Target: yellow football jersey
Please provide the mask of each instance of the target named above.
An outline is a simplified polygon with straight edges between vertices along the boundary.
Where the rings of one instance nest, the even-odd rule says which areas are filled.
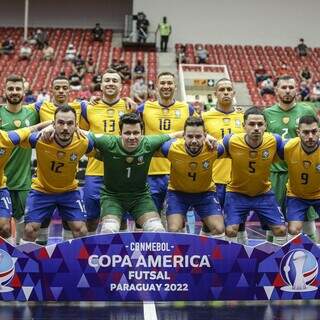
[[[4,188],[6,185],[6,178],[4,175],[4,169],[6,164],[9,159],[14,147],[22,143],[26,139],[27,139],[30,133],[30,129],[28,128],[24,128],[12,131],[5,132],[7,131],[0,130],[0,188]]]
[[[125,113],[131,111],[127,109],[125,100],[121,99],[116,102],[115,104],[109,105],[101,101],[95,105],[88,105],[84,108],[82,108],[80,123],[80,127],[90,131],[94,133],[106,133],[112,135],[119,135],[120,131],[119,126],[119,120],[121,116]],[[86,170],[86,175],[95,176],[104,176],[104,171],[103,162],[98,160],[94,158],[89,158],[88,163]]]
[[[288,166],[289,179],[287,185],[287,195],[309,200],[320,199],[320,146],[311,154],[306,153],[302,148],[300,138],[297,137],[289,140],[284,147],[284,159]]]
[[[175,101],[171,106],[167,107],[162,106],[158,101],[150,101],[148,100],[138,108],[138,112],[142,117],[144,122],[146,135],[159,134],[169,134],[174,132],[183,130],[186,119],[194,112],[193,108],[184,102]],[[150,167],[149,171],[149,175],[162,175],[170,173],[170,163],[167,159],[161,158],[153,158]]]
[[[192,156],[188,154],[185,148],[185,139],[179,139],[177,140],[171,140],[165,143],[161,148],[162,154],[170,160],[171,165],[169,185],[168,189],[189,193],[196,193],[210,191],[215,191],[215,185],[212,179],[212,167],[215,160],[224,153],[224,148],[220,144],[217,150],[213,151],[208,150],[207,146],[205,144],[200,154],[196,156]]]
[[[38,112],[40,118],[40,122],[54,120],[54,114],[57,108],[55,104],[49,101],[43,101],[43,102],[32,104],[27,106],[28,108],[32,108]],[[79,123],[81,113],[81,109],[85,107],[86,103],[86,102],[72,102],[68,103],[68,105],[75,109],[77,116],[77,122]]]
[[[232,160],[231,179],[230,183],[227,186],[227,191],[236,192],[248,195],[249,196],[255,196],[265,193],[271,189],[271,184],[269,180],[270,168],[272,163],[279,160],[278,155],[278,151],[280,150],[282,143],[281,137],[270,133],[265,133],[261,145],[256,148],[252,148],[245,142],[245,133],[239,133],[241,134],[228,135],[223,140],[225,151]]]
[[[202,114],[202,118],[203,118],[206,129],[209,134],[218,140],[223,139],[225,135],[233,133],[243,133],[243,115],[244,115],[242,110],[236,110],[230,113],[225,113],[213,108],[211,110]],[[215,183],[226,184],[230,182],[231,178],[231,159],[224,158],[216,160],[213,166],[213,179]]]
[[[76,178],[78,163],[81,157],[85,154],[90,155],[94,155],[93,142],[90,138],[80,137],[79,139],[76,134],[75,134],[71,143],[67,147],[62,147],[54,141],[47,143],[43,142],[40,138],[40,134],[36,133],[30,135],[28,139],[21,145],[24,147],[30,147],[35,148],[37,156],[37,168],[36,175],[33,179],[32,184],[33,189],[46,193],[59,193],[71,191],[77,189],[78,185]]]

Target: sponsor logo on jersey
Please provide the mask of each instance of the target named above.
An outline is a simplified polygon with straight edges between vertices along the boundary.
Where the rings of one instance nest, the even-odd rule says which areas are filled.
[[[303,167],[305,168],[309,168],[311,166],[311,162],[309,161],[303,161]]]
[[[13,121],[13,123],[15,126],[15,127],[19,128],[21,125],[21,120],[17,119]]]
[[[30,122],[29,119],[26,119],[25,121],[25,125],[28,126],[30,126]]]
[[[76,153],[72,153],[70,156],[70,160],[72,161],[76,161],[78,159],[78,155]]]
[[[6,149],[2,148],[0,148],[0,156],[2,156],[6,153]]]
[[[282,121],[284,124],[288,124],[290,120],[290,118],[288,117],[284,117],[283,116]]]
[[[258,154],[258,152],[256,151],[250,150],[249,153],[249,158],[254,159],[256,159]]]
[[[209,169],[210,164],[209,160],[205,160],[202,164],[202,166],[205,170]]]
[[[223,118],[223,123],[225,124],[229,124],[231,120],[230,118]]]
[[[189,166],[191,170],[195,170],[197,168],[198,164],[195,162],[191,162],[190,161]]]
[[[165,107],[163,107],[162,110],[163,114],[167,115],[169,113],[169,109]]]
[[[126,157],[126,162],[130,164],[133,162],[134,158],[135,157]]]
[[[57,151],[57,158],[59,159],[61,159],[67,154],[63,151]]]
[[[235,122],[235,127],[240,128],[241,126],[241,120],[240,119],[236,119]]]
[[[179,110],[175,110],[175,114],[176,118],[181,118],[181,111]]]
[[[316,171],[319,172],[320,172],[320,163],[316,165]]]
[[[140,165],[144,163],[144,159],[143,156],[139,156],[137,159],[137,165]]]
[[[113,116],[115,112],[115,110],[113,109],[107,109],[107,112],[108,116]]]
[[[262,159],[268,159],[268,158],[270,154],[269,150],[264,150],[262,153]]]

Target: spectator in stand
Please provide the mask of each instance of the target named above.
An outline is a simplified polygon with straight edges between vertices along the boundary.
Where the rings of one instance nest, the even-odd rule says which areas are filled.
[[[29,44],[28,45],[28,41],[24,41],[21,47],[20,48],[19,58],[22,60],[28,60],[30,59],[32,54],[32,50]]]
[[[88,56],[88,60],[87,60],[85,65],[86,69],[86,72],[89,73],[94,73],[95,71],[96,66],[93,59],[92,54],[89,54]]]
[[[67,48],[65,56],[65,60],[68,61],[73,61],[76,57],[76,50],[73,45],[74,44],[70,43]]]
[[[135,102],[139,104],[145,101],[146,101],[148,94],[148,88],[146,84],[145,83],[144,77],[141,76],[136,78],[134,83],[132,87],[132,97]]]
[[[304,42],[304,40],[302,37],[299,41],[299,43],[296,48],[295,47],[297,53],[299,57],[304,57],[308,55],[308,52],[309,50],[307,46]]]
[[[92,30],[92,37],[93,41],[97,41],[102,42],[103,40],[104,31],[103,30],[100,25],[100,23],[96,23],[95,27]]]
[[[129,67],[122,58],[119,63],[118,69],[117,70],[121,77],[123,81],[130,80],[131,78],[131,73]]]
[[[82,58],[81,54],[78,54],[74,60],[73,59],[72,69],[73,73],[77,73],[81,79],[82,79],[84,75],[86,70],[85,66],[85,62]]]
[[[306,81],[302,81],[300,84],[297,99],[300,101],[310,101],[310,89],[307,82]]]
[[[155,101],[157,99],[157,95],[154,81],[150,80],[148,82],[148,87],[147,91],[148,93],[148,97],[147,99],[151,101]]]
[[[71,90],[75,90],[77,91],[81,90],[81,79],[77,73],[73,73],[69,78],[70,88]]]
[[[145,71],[145,69],[144,65],[143,65],[141,60],[137,60],[137,63],[135,67],[134,68],[134,73],[135,77],[139,76],[144,75]]]
[[[269,77],[269,76],[266,70],[262,64],[261,63],[255,71],[256,84],[259,85],[260,83],[261,82]]]
[[[35,37],[34,35],[35,42],[37,49],[42,50],[43,50],[44,47],[46,42],[47,42],[47,33],[40,29],[39,28],[36,32]]]
[[[110,68],[116,71],[118,71],[118,70],[120,66],[120,65],[117,59],[112,59],[112,64],[111,62]]]
[[[42,51],[43,55],[43,59],[49,61],[51,61],[53,59],[54,55],[54,50],[51,46],[50,47],[48,43],[45,43],[44,47]]]
[[[184,45],[180,45],[182,46],[178,47],[176,54],[176,61],[177,65],[181,63],[182,64],[183,64],[187,63],[185,51],[185,47]]]
[[[167,46],[169,39],[170,34],[171,36],[172,29],[171,25],[168,23],[167,22],[167,18],[165,17],[163,17],[163,21],[158,25],[156,32],[160,31],[160,48],[161,52],[167,52]]]
[[[35,101],[40,103],[46,101],[50,101],[50,96],[44,88],[42,88],[40,93],[39,93],[37,97],[37,101]]]
[[[204,111],[209,111],[213,106],[214,108],[214,103],[213,99],[212,94],[207,94],[207,102],[204,106]]]
[[[37,101],[37,97],[34,95],[32,90],[31,89],[27,89],[25,92],[24,101],[23,99],[25,105],[26,104],[31,104],[36,102]]]
[[[201,102],[200,97],[199,95],[195,95],[195,99],[192,105],[193,105],[195,111],[198,115],[202,115],[201,114],[204,110],[204,104]]]
[[[308,83],[311,83],[312,79],[312,75],[310,70],[309,70],[308,66],[304,66],[300,72],[299,74],[301,81],[304,81]]]
[[[278,68],[276,73],[277,75],[277,77],[282,77],[280,76],[288,75],[290,73],[289,70],[288,65],[284,62],[282,62],[281,66]]]
[[[14,44],[13,40],[9,39],[5,40],[1,45],[1,53],[7,55],[9,55],[13,53],[15,48],[15,44]]]
[[[92,81],[90,87],[90,88],[92,92],[96,91],[100,91],[101,89],[102,75],[99,73],[98,73],[93,76]]]
[[[264,94],[269,94],[274,95],[275,93],[274,88],[274,84],[271,78],[272,77],[268,77],[268,78],[262,81],[261,83],[260,92],[261,96],[266,95]]]
[[[78,96],[80,100],[84,100],[89,101],[91,96],[91,93],[88,86],[84,85],[86,86],[83,86],[82,88],[79,92]]]
[[[199,64],[206,64],[208,61],[208,52],[202,45],[198,45],[198,47],[196,49],[196,62]]]
[[[311,91],[311,101],[316,102],[320,101],[320,81],[317,81],[314,85]]]

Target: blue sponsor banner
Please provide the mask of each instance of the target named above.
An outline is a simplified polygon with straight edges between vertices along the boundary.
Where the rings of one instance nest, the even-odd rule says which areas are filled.
[[[165,233],[121,233],[117,234],[91,236],[44,247],[26,245],[14,247],[0,238],[0,300],[45,301],[172,301],[252,300],[317,299],[319,295],[320,276],[318,272],[320,255],[319,247],[304,236],[300,235],[282,247],[267,243],[251,247],[196,235]]]

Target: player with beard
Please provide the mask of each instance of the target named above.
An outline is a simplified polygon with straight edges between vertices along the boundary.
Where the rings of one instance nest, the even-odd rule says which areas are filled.
[[[210,150],[205,144],[206,134],[203,119],[196,117],[190,117],[185,121],[183,138],[176,140],[171,140],[163,144],[161,151],[163,155],[169,159],[171,164],[169,184],[167,196],[167,229],[171,232],[181,232],[184,226],[186,214],[190,207],[194,209],[206,226],[209,231],[209,235],[218,239],[224,239],[224,223],[219,202],[216,198],[215,185],[212,179],[212,168],[215,160],[224,153],[224,148],[220,144],[217,150]]]
[[[194,113],[193,107],[184,102],[175,101],[174,97],[176,89],[176,80],[174,75],[168,71],[158,74],[156,86],[158,98],[158,101],[147,101],[138,107],[137,111],[143,120],[146,135],[159,134],[166,134],[183,130],[186,119]],[[150,187],[151,194],[159,213],[162,211],[164,202],[166,195],[170,170],[170,161],[164,158],[156,158],[152,159],[149,171],[148,183]]]
[[[302,116],[299,121],[298,132],[298,137],[289,140],[285,145],[282,151],[283,158],[288,167],[288,173],[289,177],[287,185],[287,204],[288,235],[289,239],[299,234],[302,230],[303,225],[308,209],[312,206],[319,215],[320,213],[320,139],[319,120],[313,116]]]
[[[35,148],[37,155],[38,164],[37,169],[37,174],[33,181],[27,200],[25,219],[25,230],[22,242],[26,242],[35,241],[42,222],[51,217],[55,209],[59,207],[59,212],[63,220],[67,222],[71,230],[74,238],[87,235],[85,208],[78,187],[78,181],[75,179],[80,158],[85,154],[90,155],[94,153],[93,148],[93,143],[90,138],[79,136],[75,133],[77,126],[77,119],[75,110],[71,107],[67,105],[56,109],[54,117],[54,138],[52,142],[46,142],[41,139],[41,134],[31,134],[27,140],[21,146]]]
[[[286,227],[284,223],[284,218],[279,208],[274,194],[271,190],[271,184],[269,180],[270,168],[273,162],[278,161],[278,153],[283,143],[281,136],[265,132],[266,128],[266,122],[263,114],[257,107],[251,107],[244,114],[244,127],[245,133],[233,134],[225,136],[223,140],[226,155],[232,159],[231,180],[227,187],[224,210],[225,214],[226,234],[230,241],[236,242],[238,229],[240,223],[244,222],[247,215],[250,210],[254,210],[262,222],[268,225],[272,231],[274,236],[274,242],[281,245],[285,243],[286,239]]]
[[[31,186],[31,149],[25,149],[17,146],[12,152],[10,158],[5,167],[5,175],[7,178],[7,187],[9,191],[12,204],[12,215],[15,220],[16,228],[16,242],[18,245],[22,236],[24,228],[24,222],[23,218],[25,210],[25,204],[27,196]],[[6,79],[5,86],[5,95],[7,104],[0,108],[0,130],[9,131],[37,124],[39,121],[38,113],[21,105],[24,97],[24,81],[22,77],[15,75],[11,75]]]
[[[240,108],[235,109],[234,102],[235,92],[233,84],[228,78],[222,78],[215,83],[214,94],[217,100],[216,107],[202,114],[205,126],[209,134],[218,140],[222,140],[225,135],[233,133],[243,133],[243,110]],[[216,191],[222,210],[224,206],[226,187],[231,178],[231,159],[225,158],[215,160],[213,167],[213,180],[216,186]],[[241,224],[239,227],[239,231],[237,235],[238,239],[238,243],[247,244],[248,240],[247,232],[245,230],[245,225]],[[206,233],[207,231],[204,225],[202,233]]]
[[[300,102],[296,102],[296,92],[297,88],[295,79],[290,76],[283,76],[278,79],[276,90],[276,95],[279,102],[264,111],[267,123],[267,131],[278,134],[284,139],[293,138],[297,136],[297,126],[300,117],[307,115],[315,116],[316,114],[312,108]],[[286,162],[277,162],[271,166],[271,179],[272,187],[276,195],[277,200],[281,207],[283,213],[286,213],[285,197],[286,199],[286,185],[288,178],[288,168]],[[316,229],[314,220],[317,218],[317,215],[312,207],[308,210],[308,220],[304,224],[304,232],[310,236],[315,241],[317,240]]]

